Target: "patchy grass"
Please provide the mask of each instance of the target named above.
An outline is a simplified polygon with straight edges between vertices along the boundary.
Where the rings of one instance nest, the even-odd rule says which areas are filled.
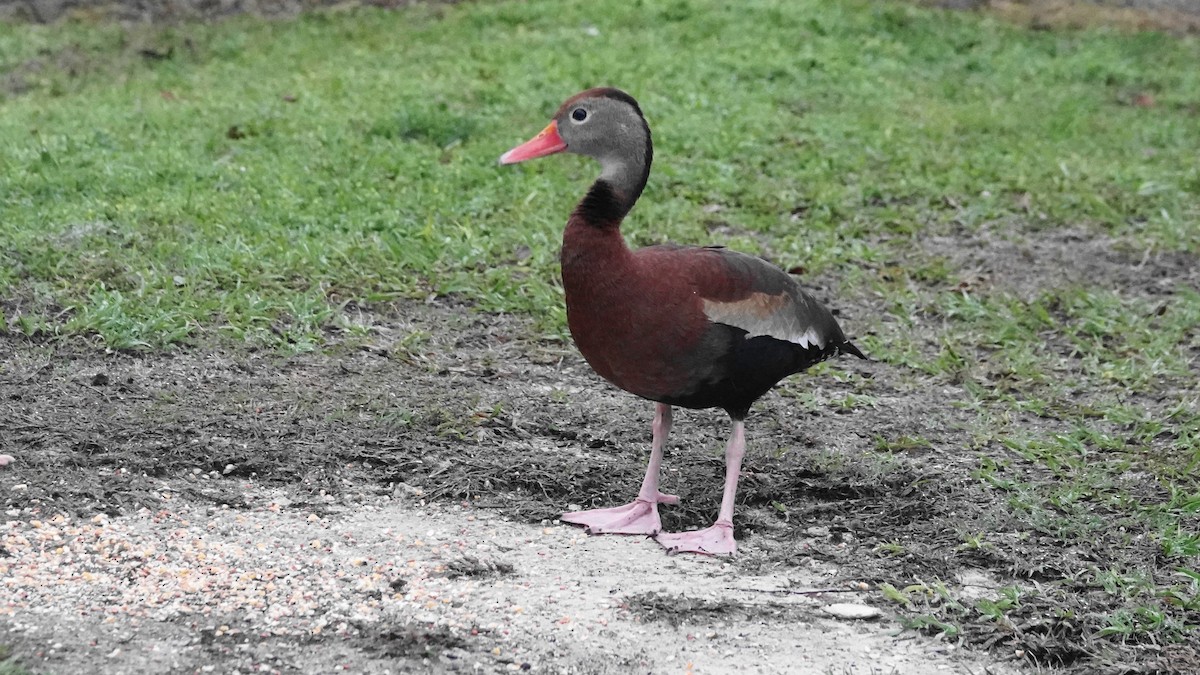
[[[219,487],[223,472],[339,491],[345,466],[381,482],[410,481],[432,498],[496,497],[512,514],[549,518],[571,499],[618,500],[641,474],[627,409],[577,393],[589,381],[534,367],[548,394],[505,365],[562,362],[564,326],[554,258],[564,217],[594,169],[579,159],[499,169],[494,158],[538,130],[561,99],[586,85],[618,84],[639,97],[655,131],[658,164],[626,234],[636,243],[718,241],[804,270],[877,364],[826,364],[763,403],[740,497],[739,528],[779,543],[773,565],[805,556],[836,561],[846,573],[875,582],[912,627],[1076,672],[1184,672],[1200,663],[1194,646],[1200,617],[1200,176],[1194,146],[1200,131],[1200,41],[1154,33],[1028,30],[991,17],[880,3],[682,1],[650,7],[614,2],[533,1],[307,14],[293,21],[233,20],[162,28],[81,24],[0,28],[0,341],[39,360],[0,368],[1,403],[23,425],[0,444],[21,442],[27,464],[79,468],[77,486],[30,479],[28,497],[111,509],[117,487],[202,469],[207,485],[196,494],[223,504],[237,496]],[[707,524],[721,481],[719,457],[670,453],[685,505],[663,513],[668,528]],[[233,355],[143,369],[36,342],[73,335],[148,358],[173,345],[219,347]],[[528,314],[534,322],[451,331],[443,315],[399,327],[383,325],[427,298],[484,312]],[[345,357],[344,343],[362,344],[366,375],[311,362],[243,364],[239,344]],[[966,593],[957,578],[975,568],[996,581],[984,595]],[[127,369],[107,382],[56,362],[61,354],[99,372]],[[527,351],[512,346],[532,336],[551,339]],[[79,414],[105,401],[104,419]],[[801,417],[820,416],[818,434]]]
[[[393,658],[431,657],[447,651],[456,650],[463,650],[469,647],[471,643],[470,639],[443,625],[432,624],[427,626],[400,625],[379,630],[375,643],[375,649],[385,656]]]
[[[944,0],[919,0],[918,4],[929,6],[960,6],[981,11],[1038,30],[1097,28],[1113,28],[1125,31],[1158,31],[1181,34],[1200,34],[1200,11],[1184,2],[1154,2],[1130,3],[1111,0],[1025,0],[1007,1],[971,0],[949,3]]]
[[[10,649],[6,646],[0,644],[0,675],[29,675],[30,672],[21,666],[11,655]]]
[[[987,18],[878,4],[756,3],[736,7],[681,1],[664,8],[512,3],[310,14],[294,21],[238,20],[155,29],[73,23],[52,27],[0,26],[0,71],[7,73],[0,136],[0,288],[5,298],[1,329],[27,335],[85,333],[118,348],[154,347],[211,335],[307,350],[347,327],[344,309],[430,295],[460,295],[485,310],[543,314],[545,331],[561,334],[563,318],[553,275],[562,216],[592,168],[581,162],[499,170],[493,158],[537,129],[563,96],[597,82],[619,84],[640,97],[655,129],[661,161],[629,232],[634,241],[708,241],[713,220],[732,226],[727,243],[819,272],[888,259],[910,247],[926,226],[954,222],[971,229],[1013,213],[1048,228],[1067,221],[1173,250],[1196,251],[1198,176],[1190,139],[1197,129],[1197,43],[1148,35],[1030,33]],[[582,45],[588,58],[567,58]]]
[[[1006,496],[1008,510],[1017,522],[966,535],[962,546],[989,567],[1007,568],[1014,582],[997,597],[966,603],[944,588],[932,593],[919,578],[911,625],[980,644],[1006,644],[1036,663],[1086,668],[1097,668],[1097,653],[1108,670],[1177,672],[1171,662],[1191,663],[1197,618],[1200,513],[1197,438],[1200,428],[1200,400],[1196,393],[1200,294],[1185,285],[1161,300],[1120,289],[1078,287],[1044,290],[1028,301],[1003,293],[916,293],[916,305],[940,326],[937,352],[907,362],[936,380],[957,383],[969,397],[961,405],[977,414],[973,441],[986,450],[975,475]],[[1061,547],[1062,559],[1049,564],[1020,559],[1021,542],[1041,539],[1041,546]],[[912,345],[892,341],[873,352],[881,358],[904,361],[913,354]],[[910,447],[910,440],[897,437],[879,447]]]
[[[472,556],[466,556],[452,560],[446,564],[445,573],[448,578],[502,576],[514,574],[513,565],[504,561],[490,560],[481,560]]]
[[[756,608],[750,608],[745,604],[732,601],[727,599],[715,600],[688,597],[684,595],[649,592],[627,596],[623,601],[622,608],[645,621],[665,621],[676,627],[686,623],[704,623],[738,614],[752,615],[779,611],[779,605],[766,605]]]

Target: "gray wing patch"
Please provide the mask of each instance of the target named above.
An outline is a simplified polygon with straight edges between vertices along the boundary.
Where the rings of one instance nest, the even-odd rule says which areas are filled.
[[[703,299],[703,311],[710,321],[728,325],[747,331],[746,339],[761,336],[767,336],[793,343],[807,349],[811,348],[824,349],[827,343],[827,338],[820,326],[827,313],[821,306],[803,295],[794,295],[786,291],[777,295],[756,291],[743,300],[725,302]]]

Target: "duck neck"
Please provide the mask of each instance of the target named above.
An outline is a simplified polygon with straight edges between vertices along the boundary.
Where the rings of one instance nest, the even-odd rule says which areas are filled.
[[[649,129],[642,120],[641,146],[598,158],[601,165],[601,173],[571,214],[564,236],[561,258],[564,280],[579,280],[595,274],[597,268],[611,270],[629,260],[631,253],[620,232],[620,225],[645,188],[649,174],[653,152]]]
[[[628,174],[618,173],[609,178],[605,176],[606,172],[596,180],[571,214],[564,232],[561,259],[564,278],[577,274],[581,276],[593,276],[593,266],[610,267],[631,254],[620,231],[621,223],[644,187],[645,178],[622,185],[619,181]]]
[[[653,156],[653,149],[649,129],[642,120],[641,148],[624,148],[611,155],[599,157],[602,172],[572,213],[572,221],[578,221],[583,224],[604,229],[617,228],[639,198],[647,183]]]

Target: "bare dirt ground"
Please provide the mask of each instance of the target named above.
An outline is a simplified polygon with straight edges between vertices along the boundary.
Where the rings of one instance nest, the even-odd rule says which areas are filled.
[[[896,631],[892,622],[838,620],[820,608],[847,598],[833,594],[799,595],[797,589],[830,583],[823,566],[745,572],[736,564],[688,556],[667,557],[646,538],[589,537],[573,527],[517,524],[486,509],[381,498],[326,505],[275,510],[272,494],[246,487],[238,492],[261,507],[235,511],[208,508],[191,502],[97,523],[68,521],[25,532],[32,540],[52,528],[66,539],[129,542],[137,567],[127,559],[89,555],[90,578],[73,577],[26,587],[25,577],[60,573],[62,565],[39,571],[48,558],[20,555],[13,565],[19,596],[33,605],[12,618],[7,634],[33,649],[31,664],[49,672],[153,673],[158,672],[330,672],[511,671],[579,673],[665,672],[1006,673],[1015,671],[956,655],[954,646]],[[175,540],[189,554],[165,563],[162,542]]]
[[[986,655],[959,656],[954,646],[900,630],[893,620],[858,622],[827,617],[820,607],[842,601],[887,607],[877,593],[857,592],[892,574],[864,556],[862,548],[896,536],[897,528],[927,531],[922,575],[956,574],[935,536],[976,507],[975,487],[957,458],[939,453],[901,465],[861,461],[878,433],[903,432],[952,443],[954,390],[927,390],[918,400],[879,381],[877,408],[851,411],[801,410],[786,396],[772,396],[754,418],[738,517],[743,552],[734,560],[668,557],[651,540],[587,536],[552,520],[563,508],[624,500],[637,488],[648,444],[650,406],[602,383],[567,345],[527,340],[528,328],[518,319],[476,314],[463,307],[411,306],[390,323],[377,323],[371,344],[322,356],[205,352],[144,356],[12,341],[1,342],[0,409],[6,428],[0,449],[18,459],[0,475],[7,518],[0,569],[8,599],[0,607],[0,636],[24,662],[46,672],[250,672],[327,672],[340,665],[354,672],[535,668],[541,672],[725,672],[753,666],[760,672],[1015,672]],[[684,413],[668,453],[667,486],[681,494],[683,505],[664,510],[665,527],[684,528],[708,524],[719,500],[725,421],[715,414]],[[852,364],[865,379],[853,384],[826,377],[800,383],[820,400],[843,395],[887,371],[878,364]],[[803,503],[803,509],[781,514],[771,503]],[[967,574],[967,583],[990,585],[986,576]],[[796,590],[833,589],[813,596]]]
[[[1057,582],[1083,561],[1155,554],[1149,538],[1134,547],[1065,545],[1015,519],[1003,495],[974,476],[983,455],[1007,452],[995,443],[979,447],[961,387],[886,364],[845,360],[826,370],[793,378],[759,403],[749,420],[749,447],[736,518],[741,550],[734,560],[665,556],[650,540],[588,536],[554,522],[560,510],[627,501],[639,482],[649,444],[651,406],[600,381],[568,344],[536,338],[524,319],[484,314],[443,301],[357,315],[370,334],[362,343],[333,342],[327,353],[296,355],[200,348],[156,355],[105,352],[77,340],[42,344],[0,337],[0,451],[17,459],[0,473],[6,527],[0,534],[0,637],[25,664],[45,672],[397,672],[532,669],[542,672],[727,672],[753,666],[761,672],[922,673],[1021,672],[1032,663],[1087,664],[1069,623],[1046,631],[1047,614],[1060,608],[1029,601],[1009,614],[1012,626],[962,625],[961,639],[982,652],[901,629],[878,585],[946,581],[956,598],[990,597],[1013,580]],[[1186,255],[1150,252],[1082,230],[1036,231],[982,230],[951,247],[949,232],[931,236],[923,256],[946,256],[970,284],[1019,295],[1087,279],[1151,299],[1179,285],[1200,289],[1200,264]],[[708,525],[719,501],[727,421],[718,413],[681,412],[667,452],[665,486],[683,501],[662,511],[668,530]],[[841,309],[845,326],[884,333],[891,330],[872,295],[853,297],[811,278],[806,283]],[[1179,644],[1104,672],[1188,672],[1196,651]],[[882,609],[884,618],[862,622],[828,617],[820,608],[841,601]],[[1055,421],[1006,410],[1013,425],[1039,429]],[[995,546],[975,550],[961,544],[969,532],[986,532]],[[898,452],[878,450],[879,438],[900,445],[905,437],[927,440]],[[844,405],[853,396],[873,399],[870,405]],[[899,541],[903,555],[880,553]]]

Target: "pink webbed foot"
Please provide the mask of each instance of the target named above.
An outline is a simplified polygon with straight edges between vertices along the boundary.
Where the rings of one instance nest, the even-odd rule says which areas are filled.
[[[712,555],[733,555],[736,551],[737,546],[733,535],[733,528],[731,523],[719,521],[706,529],[676,533],[659,533],[654,539],[672,554],[684,552]]]
[[[10,463],[14,462],[15,458],[9,455],[0,455],[0,467],[3,467]]]
[[[629,504],[615,507],[563,513],[559,519],[565,522],[584,526],[589,534],[636,534],[655,535],[661,531],[661,524],[657,509],[657,503],[673,504],[678,502],[677,496],[658,493],[656,501],[650,501],[639,498]]]

